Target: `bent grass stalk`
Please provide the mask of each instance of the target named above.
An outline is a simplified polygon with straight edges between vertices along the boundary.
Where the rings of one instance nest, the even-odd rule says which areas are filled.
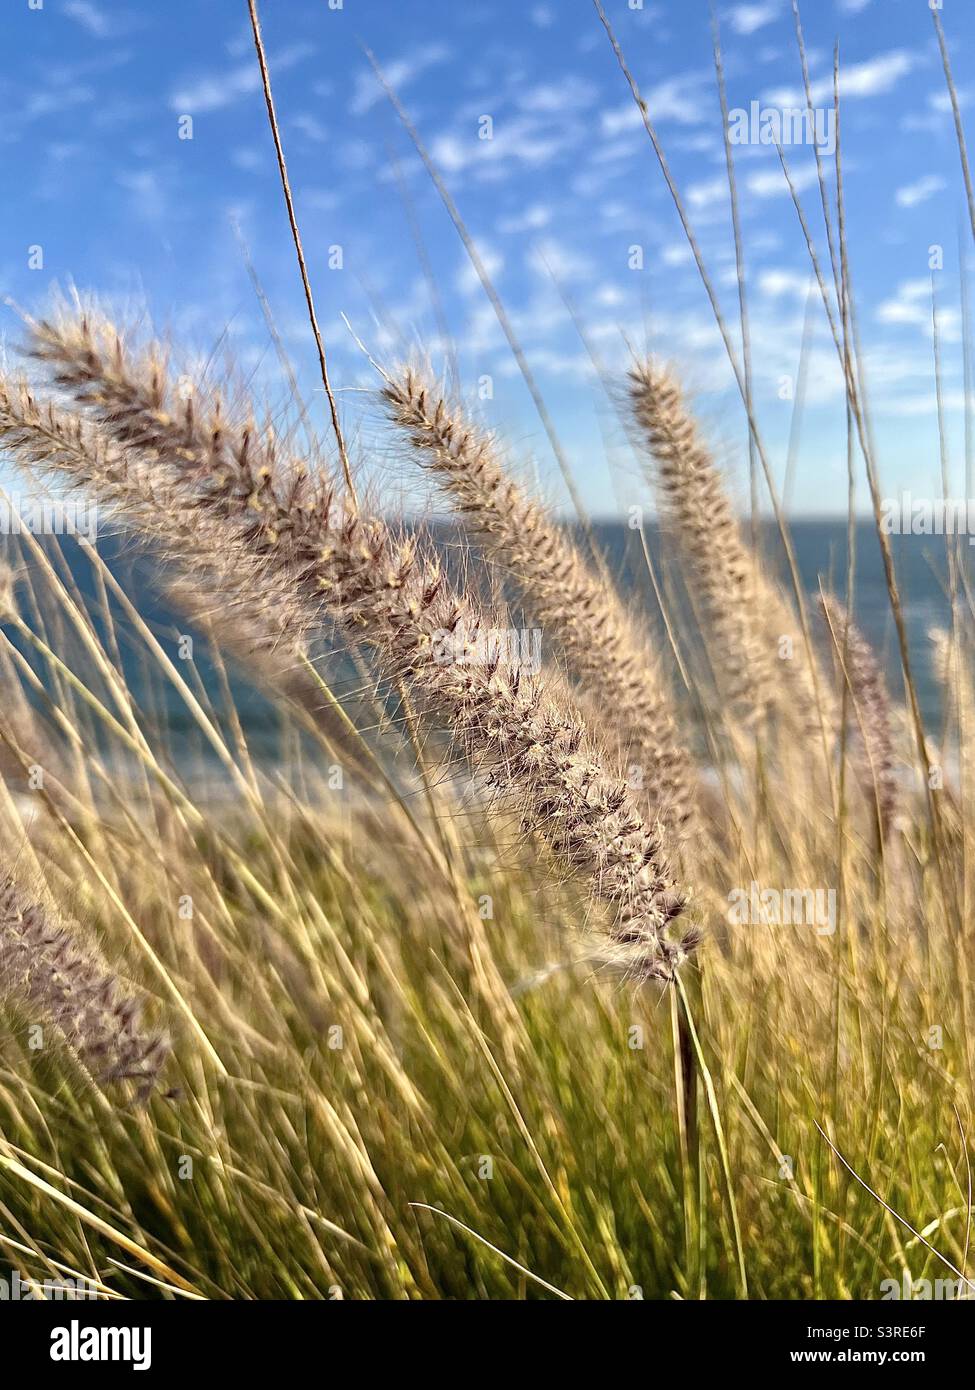
[[[168,562],[173,572],[164,583],[167,596],[188,617],[212,629],[214,613],[220,612],[220,645],[245,666],[249,677],[289,699],[313,735],[334,753],[336,747],[363,774],[389,787],[387,774],[309,658],[304,645],[289,632],[287,595],[275,588],[265,568],[241,548],[231,549],[225,538],[216,538],[199,512],[184,508],[153,473],[120,454],[108,439],[62,408],[37,400],[25,382],[0,378],[0,440],[28,475],[37,472],[84,495],[97,496],[102,507],[129,529],[127,533],[149,544],[157,558]],[[110,583],[123,606],[128,602],[93,547],[87,549],[105,606]],[[122,701],[121,710],[132,728],[130,707]],[[212,726],[206,736],[213,742]]]
[[[783,597],[761,572],[756,555],[744,544],[723,480],[686,405],[679,385],[671,370],[646,359],[631,370],[631,397],[634,416],[655,464],[653,477],[665,514],[677,534],[690,581],[714,634],[717,650],[715,675],[724,692],[752,721],[763,718],[774,704],[811,733],[818,724],[817,682],[807,663],[801,641],[790,660],[776,661],[777,644],[795,625]]]
[[[861,772],[868,799],[875,808],[881,844],[888,839],[894,824],[900,798],[896,775],[890,700],[879,663],[868,642],[841,603],[833,597],[823,595],[821,606],[854,703],[862,740]]]
[[[496,443],[446,402],[433,384],[408,368],[385,385],[382,394],[394,422],[410,437],[418,463],[435,474],[459,515],[516,584],[533,620],[543,625],[587,699],[587,713],[597,720],[610,718],[628,764],[636,763],[644,776],[642,791],[650,814],[677,835],[692,816],[691,774],[686,751],[680,746],[677,726],[660,670],[649,650],[649,636],[641,634],[629,619],[617,595],[591,569],[564,531],[508,476],[499,459]]]
[[[636,974],[669,978],[699,937],[691,928],[682,946],[664,937],[664,928],[684,907],[668,878],[659,837],[645,824],[623,785],[607,776],[582,726],[547,700],[535,679],[500,659],[485,664],[478,653],[490,626],[470,603],[451,593],[437,564],[408,539],[397,540],[379,519],[339,515],[329,487],[279,460],[274,444],[251,423],[237,426],[228,420],[218,400],[207,409],[173,399],[163,361],[151,352],[138,361],[129,356],[117,331],[107,322],[82,318],[33,326],[33,353],[118,444],[157,468],[185,504],[227,527],[229,542],[250,548],[294,596],[294,621],[311,632],[327,614],[352,635],[366,640],[378,651],[381,671],[389,678],[406,680],[424,714],[446,722],[456,744],[518,808],[524,829],[546,840],[558,861],[611,909],[610,938]],[[437,647],[442,640],[450,645],[448,661]]]

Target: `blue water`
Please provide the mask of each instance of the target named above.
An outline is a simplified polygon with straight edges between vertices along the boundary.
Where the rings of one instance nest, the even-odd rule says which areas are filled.
[[[944,542],[937,537],[895,536],[892,540],[899,586],[909,634],[912,669],[926,725],[934,733],[940,717],[939,691],[933,676],[928,628],[949,622]],[[160,679],[158,668],[122,614],[114,612],[126,679],[140,706],[152,711],[156,735],[164,740],[177,763],[187,756],[212,758],[180,696],[172,686]],[[858,622],[882,659],[893,693],[900,691],[900,664],[878,541],[871,521],[856,526],[856,613]],[[98,549],[171,658],[177,661],[179,635],[192,630],[160,597],[157,562],[122,537],[102,535]],[[792,533],[801,580],[807,593],[817,595],[821,582],[842,596],[846,586],[847,531],[844,522],[808,520],[792,523]],[[621,523],[598,523],[593,530],[615,576],[632,603],[646,608],[651,623],[656,621],[655,602],[637,534]],[[273,757],[280,735],[281,717],[240,672],[231,672],[231,689],[254,758]],[[70,538],[61,538],[60,546],[72,578],[87,599],[94,600],[95,590],[90,567]],[[206,642],[195,634],[193,673],[220,709],[219,686]],[[646,537],[664,591],[676,588],[676,568],[657,532],[650,527]],[[761,544],[773,562],[781,550],[775,525],[762,525]],[[457,557],[457,533],[446,528],[434,534],[449,556]],[[336,689],[352,674],[340,671]],[[56,650],[56,623],[48,634]],[[965,564],[973,564],[971,553],[964,554]],[[466,572],[476,572],[476,557]],[[188,665],[182,665],[180,674],[189,675]],[[103,628],[96,612],[95,626]],[[37,667],[47,681],[50,674]]]
[[[950,625],[948,570],[944,538],[907,535],[890,537],[901,604],[907,630],[911,671],[928,731],[936,730],[941,714],[940,692],[932,669],[932,645],[928,637],[929,628]],[[898,644],[879,543],[873,520],[858,523],[854,529],[855,618],[883,663],[892,694],[902,695],[903,686]],[[822,587],[846,599],[848,538],[846,521],[800,519],[789,526],[804,593],[816,599]],[[776,524],[763,522],[759,532],[759,545],[791,594],[792,586]],[[610,553],[618,557],[626,551],[631,555],[630,570],[637,576],[646,566],[631,539],[628,545],[617,526],[598,528],[600,540]],[[963,540],[963,561],[971,575],[975,569],[975,553]],[[654,557],[663,554],[658,533],[648,532],[649,549]],[[811,609],[814,641],[822,630],[815,609]]]

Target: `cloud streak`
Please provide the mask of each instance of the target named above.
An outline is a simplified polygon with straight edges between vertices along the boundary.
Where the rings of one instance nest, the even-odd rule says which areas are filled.
[[[255,59],[235,66],[219,73],[204,74],[190,80],[174,90],[169,97],[169,108],[179,114],[199,115],[221,110],[260,90],[262,77]],[[315,51],[310,44],[295,44],[275,55],[269,63],[272,77],[294,66]]]
[[[388,63],[380,65],[387,83],[398,95],[427,70],[448,60],[450,56],[450,49],[444,43],[433,43],[419,47]],[[383,97],[383,90],[371,69],[357,73],[350,108],[351,115],[359,116],[367,114]]]
[[[899,188],[896,193],[896,201],[899,207],[910,209],[926,201],[946,187],[946,181],[938,175],[929,175],[923,177],[916,182]]]
[[[915,69],[919,60],[917,55],[903,49],[896,49],[862,62],[840,67],[839,89],[842,98],[867,98],[888,92],[905,76]],[[765,100],[770,105],[778,107],[804,108],[806,104],[805,94],[798,88],[777,88],[766,93]],[[814,106],[833,101],[833,79],[831,71],[828,76],[811,83],[811,98]]]
[[[743,36],[749,36],[778,17],[780,7],[777,0],[763,0],[763,3],[755,3],[739,4],[732,6],[728,12],[729,21],[734,32]]]
[[[105,39],[112,37],[115,31],[112,20],[108,14],[89,0],[66,0],[61,10],[68,18],[72,19],[83,27],[96,38]]]

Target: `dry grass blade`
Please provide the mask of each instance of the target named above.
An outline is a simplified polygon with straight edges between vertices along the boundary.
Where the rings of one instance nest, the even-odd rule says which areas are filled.
[[[324,342],[317,318],[311,286],[307,270],[273,98],[269,72],[262,36],[256,0],[248,0],[250,20],[260,69],[263,89],[292,236],[295,247],[309,319],[315,341],[323,384],[328,401],[333,431],[335,436],[348,495],[353,505],[358,503],[349,459],[335,399],[328,372]]]

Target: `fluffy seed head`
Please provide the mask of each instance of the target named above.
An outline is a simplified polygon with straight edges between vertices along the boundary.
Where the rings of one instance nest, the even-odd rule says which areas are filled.
[[[188,509],[199,511],[234,544],[257,556],[275,583],[290,593],[295,623],[310,632],[325,616],[374,650],[384,676],[407,683],[420,710],[439,728],[448,727],[455,744],[520,811],[525,828],[547,841],[557,859],[611,910],[610,935],[620,944],[640,947],[642,974],[668,976],[684,954],[663,932],[684,906],[666,871],[658,832],[643,820],[622,783],[608,775],[583,727],[547,698],[535,678],[499,654],[486,661],[464,659],[464,652],[486,650],[485,631],[505,624],[487,622],[474,605],[450,589],[435,558],[373,516],[344,513],[330,484],[279,457],[273,440],[250,423],[232,422],[218,403],[209,408],[176,400],[159,357],[132,358],[112,325],[84,318],[35,328],[34,352],[117,444],[152,468]],[[445,641],[453,658],[442,660]]]
[[[586,692],[586,714],[602,722],[610,721],[628,764],[637,764],[644,773],[644,799],[652,815],[673,833],[685,828],[691,817],[690,771],[660,670],[653,660],[646,637],[632,624],[615,590],[595,573],[564,530],[553,522],[542,508],[505,472],[495,441],[450,407],[436,388],[412,369],[405,369],[382,393],[394,422],[410,436],[418,462],[437,476],[460,515],[513,578],[530,614],[558,644],[581,691]]]
[[[95,948],[52,919],[49,913],[6,877],[0,880],[0,996],[36,1012],[39,1020],[53,1026],[98,1082],[133,1081],[144,1098],[156,1084],[170,1048],[164,1035],[144,1031],[140,1023],[141,1005],[134,995],[126,991]]]
[[[748,719],[764,718],[773,706],[808,733],[819,727],[819,710],[826,698],[825,683],[818,677],[790,606],[777,586],[765,576],[756,556],[745,542],[722,476],[705,443],[676,378],[669,369],[648,359],[630,371],[633,414],[655,461],[655,479],[664,514],[678,537],[691,585],[714,635],[716,676],[728,699]],[[789,659],[779,659],[778,644],[784,635],[796,636]],[[830,711],[824,711],[829,728]]]
[[[844,605],[832,596],[822,596],[821,606],[852,695],[860,736],[858,764],[865,793],[876,806],[881,836],[886,840],[894,823],[900,798],[895,768],[894,739],[891,704],[879,663],[867,639],[853,621]]]

